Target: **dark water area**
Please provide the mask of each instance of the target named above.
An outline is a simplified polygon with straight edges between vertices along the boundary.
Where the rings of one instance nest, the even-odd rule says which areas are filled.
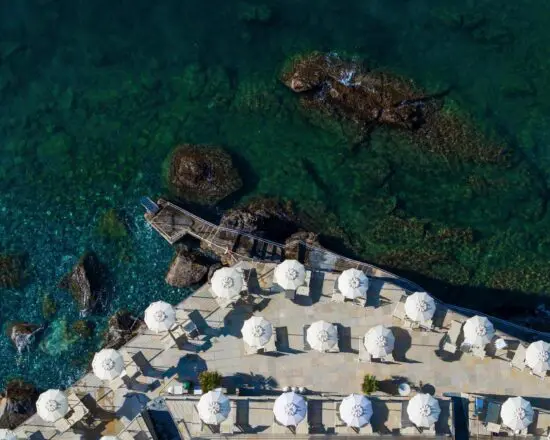
[[[507,316],[529,310],[545,300],[550,289],[548,189],[550,172],[550,75],[550,5],[542,0],[517,2],[436,0],[310,1],[162,1],[0,0],[0,254],[26,254],[25,284],[19,289],[0,289],[0,383],[17,374],[43,387],[68,385],[85,370],[91,355],[99,346],[107,317],[122,306],[140,314],[151,300],[179,301],[189,291],[168,287],[163,279],[173,250],[144,223],[139,196],[167,194],[161,168],[169,152],[180,143],[221,144],[236,157],[246,186],[237,196],[220,204],[220,210],[260,194],[289,199],[323,231],[352,255],[395,270],[424,285],[443,300]],[[299,106],[297,97],[277,79],[282,66],[289,57],[314,50],[332,52],[361,60],[368,66],[408,77],[432,94],[447,91],[445,105],[470,116],[479,129],[514,153],[508,165],[481,164],[426,152],[388,131],[376,131],[367,147],[353,148],[346,136],[327,123],[314,123]],[[70,329],[80,315],[69,293],[58,288],[59,281],[87,250],[93,250],[109,269],[109,298],[104,311],[91,317],[96,326],[93,339],[80,341]],[[48,325],[35,350],[18,356],[5,332],[9,322],[22,320]],[[101,226],[115,209],[127,232],[106,237]],[[46,319],[42,311],[43,295],[51,295],[58,306],[55,315]]]

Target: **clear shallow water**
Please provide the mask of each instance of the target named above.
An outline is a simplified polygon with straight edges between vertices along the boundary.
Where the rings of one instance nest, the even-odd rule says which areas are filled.
[[[437,286],[443,299],[507,314],[518,303],[529,307],[550,290],[547,261],[550,245],[546,207],[550,162],[546,122],[550,113],[548,8],[546,2],[448,1],[350,1],[343,5],[333,1],[197,2],[164,0],[157,5],[146,1],[19,1],[0,1],[0,250],[28,253],[28,278],[23,290],[0,290],[0,323],[21,320],[42,323],[41,296],[47,291],[58,301],[58,310],[46,333],[49,348],[38,348],[18,359],[6,335],[0,337],[0,382],[12,375],[23,376],[44,387],[67,384],[80,374],[98,343],[107,316],[122,306],[140,313],[150,301],[160,298],[175,302],[187,293],[167,286],[162,280],[173,251],[144,224],[138,196],[165,193],[160,170],[167,153],[180,142],[222,144],[241,159],[246,186],[239,199],[259,194],[279,195],[314,213],[317,226],[348,240],[359,257],[396,268],[418,281]],[[379,131],[369,148],[353,152],[342,135],[315,125],[300,112],[297,99],[276,80],[283,61],[294,54],[315,49],[357,55],[369,65],[411,77],[432,92],[451,90],[447,99],[472,116],[484,131],[498,135],[506,145],[518,152],[519,158],[508,168],[466,164],[428,154]],[[97,324],[95,339],[81,345],[55,342],[63,321],[69,326],[79,315],[69,295],[56,287],[61,277],[85,250],[94,250],[109,269],[112,285],[108,310],[93,318]],[[115,207],[128,225],[129,237],[121,244],[102,239],[96,230],[100,217]],[[475,242],[446,241],[440,237],[442,228],[474,228]],[[406,227],[389,214],[396,210],[408,221]]]

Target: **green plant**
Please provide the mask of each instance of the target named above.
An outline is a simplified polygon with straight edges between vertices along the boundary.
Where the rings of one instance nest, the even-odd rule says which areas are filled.
[[[362,392],[367,395],[371,394],[377,391],[378,389],[378,381],[377,381],[375,376],[373,375],[368,374],[364,376],[364,377],[362,385]]]
[[[216,371],[204,371],[199,374],[199,377],[198,377],[202,392],[205,393],[220,387],[222,379],[222,375]]]

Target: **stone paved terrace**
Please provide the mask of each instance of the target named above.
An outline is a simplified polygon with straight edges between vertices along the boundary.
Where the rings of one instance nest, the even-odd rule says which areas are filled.
[[[123,347],[130,353],[142,352],[151,367],[138,377],[131,390],[122,387],[114,392],[104,383],[90,373],[76,383],[72,389],[89,405],[96,407],[91,411],[98,420],[93,432],[82,436],[78,427],[63,435],[56,435],[52,425],[34,416],[18,429],[19,434],[40,431],[43,438],[69,439],[94,438],[107,434],[113,435],[124,429],[123,420],[131,420],[138,416],[146,403],[160,396],[167,396],[165,389],[176,380],[193,379],[203,369],[216,370],[223,374],[228,384],[257,384],[270,376],[273,390],[262,392],[269,401],[285,386],[306,387],[312,398],[336,399],[353,392],[359,392],[364,374],[373,374],[388,385],[393,377],[402,377],[415,386],[422,384],[440,397],[445,393],[525,396],[537,407],[548,410],[550,391],[550,382],[510,368],[509,359],[491,358],[480,359],[467,354],[451,359],[438,356],[440,343],[452,319],[465,320],[464,316],[442,308],[438,312],[441,328],[428,332],[403,328],[403,323],[392,316],[392,310],[405,292],[393,283],[380,279],[372,279],[366,308],[349,303],[340,304],[329,301],[337,274],[320,272],[313,275],[311,299],[301,298],[294,302],[286,299],[282,293],[270,293],[274,264],[254,264],[262,297],[255,295],[255,305],[247,304],[221,309],[213,298],[207,283],[176,307],[189,312],[198,311],[204,320],[204,331],[210,339],[206,350],[194,353],[176,348],[164,349],[161,340],[163,336],[146,330]],[[240,330],[244,321],[253,314],[264,316],[276,327],[286,328],[288,342],[278,355],[245,355]],[[359,346],[366,331],[377,324],[383,324],[391,328],[397,338],[393,361],[386,363],[363,363],[357,361]],[[343,336],[341,353],[321,353],[303,350],[303,326],[321,319],[338,324]],[[180,427],[183,438],[197,435],[192,427]],[[390,432],[399,425],[394,421],[385,425]],[[535,427],[541,436],[549,426]],[[252,265],[244,262],[240,265],[246,269]],[[501,334],[506,340],[514,340],[509,335]],[[547,417],[541,417],[541,423],[548,423]],[[381,400],[384,393],[378,393]]]

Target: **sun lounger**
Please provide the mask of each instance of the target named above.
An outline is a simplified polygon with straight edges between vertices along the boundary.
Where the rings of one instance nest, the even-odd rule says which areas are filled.
[[[501,430],[501,425],[496,423],[487,423],[486,426],[487,430],[492,433],[495,434],[499,434]]]
[[[343,303],[345,302],[345,298],[342,294],[338,292],[334,292],[332,295],[331,300],[332,302],[337,303]]]
[[[534,370],[532,368],[531,373],[531,374],[540,378],[543,379],[547,377],[547,372],[546,370],[542,371]]]
[[[231,434],[234,432],[236,417],[236,401],[232,400],[230,403],[231,407],[229,415],[220,425],[220,433],[225,434]]]
[[[525,346],[520,342],[514,354],[514,356],[510,364],[512,368],[515,368],[521,371],[523,371],[524,370],[526,366],[525,362],[526,350]]]
[[[371,354],[367,351],[364,345],[363,340],[361,340],[359,347],[359,355],[357,359],[360,362],[372,362],[372,358]]]
[[[296,294],[299,295],[306,296],[310,296],[310,287],[311,275],[311,271],[306,271],[305,280],[303,285],[298,287],[296,290]]]
[[[487,408],[484,420],[483,420],[488,431],[492,433],[499,433],[501,429],[500,418],[501,404],[497,402],[489,400],[487,403]]]
[[[122,376],[119,376],[109,382],[109,388],[114,391],[125,385],[124,378],[125,375],[120,375]]]
[[[433,320],[429,319],[431,320],[423,321],[419,322],[420,329],[421,328],[427,330],[433,330]]]
[[[61,434],[68,431],[71,428],[72,424],[65,418],[61,418],[54,422],[55,429]]]
[[[290,300],[294,300],[295,299],[296,291],[294,290],[285,290],[285,298]]]
[[[404,303],[400,302],[398,302],[395,307],[392,313],[392,316],[400,320],[404,321],[406,317],[405,308],[405,307]]]
[[[307,330],[309,329],[310,325],[304,325],[303,328],[303,348],[305,351],[309,351],[311,350],[311,346],[309,344],[307,340]]]
[[[368,424],[360,428],[358,434],[365,435],[369,434],[373,434],[373,429],[371,424],[369,422]]]
[[[240,432],[245,432],[249,425],[249,400],[235,400],[235,426]]]
[[[461,332],[463,323],[459,321],[453,320],[444,340],[443,350],[452,353],[456,353],[457,349],[457,342]]]
[[[131,432],[126,431],[119,433],[116,437],[120,440],[135,440],[135,436],[130,433]]]
[[[367,299],[362,297],[357,297],[359,298],[355,298],[353,301],[354,304],[361,307],[365,307],[367,303]]]
[[[304,420],[296,426],[296,428],[295,433],[298,435],[305,435],[309,434],[309,426],[307,422],[307,419]]]
[[[409,400],[405,400],[401,402],[400,421],[401,422],[400,427],[400,434],[409,434],[414,433],[418,434],[418,428],[410,420],[407,411],[407,407],[409,403]]]
[[[339,415],[339,408],[340,402],[334,402],[334,429],[337,434],[342,433],[340,434],[348,433],[348,427],[346,423],[342,420],[341,419]]]
[[[256,354],[260,351],[259,350],[258,348],[249,346],[246,342],[242,342],[244,343],[244,347],[245,355],[251,355]]]
[[[141,369],[139,368],[135,362],[132,357],[126,350],[122,349],[121,348],[120,352],[123,358],[125,366],[125,370],[126,376],[130,379],[132,379],[141,373],[142,373]]]
[[[485,347],[473,346],[471,350],[471,353],[476,356],[482,359],[484,359],[486,355]]]
[[[272,336],[268,342],[264,347],[264,351],[267,352],[277,352],[276,344],[277,340],[276,333],[275,331]]]

